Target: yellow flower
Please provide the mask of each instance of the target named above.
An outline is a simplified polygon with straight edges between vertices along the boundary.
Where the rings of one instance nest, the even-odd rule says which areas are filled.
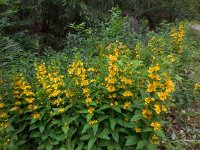
[[[163,105],[162,106],[161,105],[162,111],[166,112],[167,110],[167,108]]]
[[[167,59],[168,57],[169,61],[174,62],[175,60],[173,56],[173,54],[169,54],[168,56],[167,54]]]
[[[158,130],[162,127],[161,126],[159,122],[153,122],[149,125],[155,129],[153,130]]]
[[[87,88],[83,88],[83,93],[88,93],[89,91],[89,89]]]
[[[147,104],[154,101],[155,99],[151,97],[148,97],[143,100],[145,100],[145,104]]]
[[[140,131],[141,133],[141,128],[136,127],[135,130],[135,132],[139,133]]]
[[[0,109],[4,107],[4,103],[0,103]]]
[[[114,92],[115,91],[115,87],[111,85],[109,85],[108,84],[107,89],[109,92]]]
[[[129,79],[125,77],[120,77],[121,81],[128,85],[131,85],[132,84],[132,80]]]
[[[151,119],[152,115],[152,112],[150,110],[146,109],[145,108],[142,112],[143,117],[149,119]]]
[[[0,128],[1,127],[4,129],[8,128],[10,125],[8,122],[4,122],[0,124]]]
[[[65,112],[65,109],[64,108],[60,108],[59,107],[58,112],[61,113]]]
[[[96,108],[91,107],[88,109],[88,113],[92,114],[95,109]]]
[[[131,103],[129,102],[125,102],[123,106],[124,109],[127,109],[131,107]]]
[[[160,114],[161,110],[160,106],[156,104],[154,104],[154,109],[156,113],[156,114]]]
[[[21,102],[19,101],[17,101],[13,104],[16,105],[21,105]]]
[[[200,90],[200,82],[198,83],[196,83],[194,87],[194,90],[197,90],[195,91]]]
[[[105,81],[107,81],[107,83],[111,84],[115,84],[116,80],[117,81],[114,77],[110,76],[109,76],[105,78]]]
[[[167,78],[165,81],[166,89],[167,92],[173,92],[175,90],[175,86],[171,79],[168,77]]]
[[[147,88],[148,93],[149,92],[152,92],[156,91],[157,88],[159,84],[158,82],[153,81],[153,83],[148,83]]]
[[[151,74],[154,72],[156,72],[160,70],[160,68],[158,64],[157,64],[153,67],[151,67],[148,69],[148,73]]]
[[[118,102],[116,100],[114,103],[115,106],[118,106]]]
[[[157,145],[158,143],[158,136],[154,134],[153,135],[151,139],[151,143]]]
[[[32,103],[34,100],[34,98],[25,98],[25,101],[29,102],[27,103]]]
[[[122,95],[125,97],[129,97],[133,95],[130,91],[124,91],[126,92]]]
[[[86,100],[86,105],[88,105],[91,101],[92,103],[92,99],[89,97],[87,97]]]
[[[88,71],[92,71],[94,72],[97,71],[93,68],[88,68]]]
[[[20,107],[15,106],[11,108],[10,111],[14,111],[18,109]]]
[[[111,98],[116,98],[117,97],[116,93],[112,93],[114,94],[111,94],[110,93],[109,98],[113,99]]]
[[[157,94],[159,98],[159,99],[163,101],[167,99],[168,93],[169,92],[164,91],[166,92],[157,92]]]
[[[40,114],[36,112],[37,113],[32,114],[32,116],[35,120],[36,119],[40,118]]]
[[[5,112],[0,112],[0,118],[5,118],[7,115]]]
[[[99,121],[95,120],[91,120],[87,123],[91,125],[94,124],[95,124]]]
[[[108,55],[110,56],[108,57],[110,61],[111,63],[112,61],[112,63],[117,61],[117,56],[112,55]]]
[[[88,85],[89,84],[88,80],[82,80],[81,85],[82,86]]]
[[[49,97],[55,97],[62,92],[59,90],[54,90],[53,93],[50,94]]]

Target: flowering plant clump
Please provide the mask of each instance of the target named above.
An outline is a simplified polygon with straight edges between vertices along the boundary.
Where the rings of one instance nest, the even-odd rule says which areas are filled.
[[[5,95],[1,94],[0,105],[0,123],[1,141],[0,146],[6,148],[21,147],[28,148],[30,140],[35,149],[74,149],[78,150],[85,149],[139,149],[155,149],[161,140],[165,138],[162,128],[164,124],[161,116],[167,112],[168,108],[168,102],[175,87],[173,80],[172,67],[174,61],[171,61],[172,57],[169,58],[168,54],[173,55],[173,51],[168,51],[162,42],[165,39],[152,37],[146,48],[141,42],[137,42],[135,49],[131,50],[125,45],[119,42],[113,43],[104,48],[104,52],[102,52],[91,61],[84,61],[77,57],[71,64],[67,65],[64,69],[60,66],[53,63],[48,65],[43,62],[36,62],[34,66],[35,73],[32,76],[32,83],[25,75],[21,73],[16,76],[14,82],[10,101],[4,101]],[[180,40],[174,38],[173,40]]]

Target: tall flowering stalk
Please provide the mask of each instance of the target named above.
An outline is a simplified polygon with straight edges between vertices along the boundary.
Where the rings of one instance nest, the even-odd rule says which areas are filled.
[[[178,54],[182,53],[183,49],[183,43],[185,35],[185,28],[182,22],[180,23],[179,24],[178,30],[174,28],[171,30],[171,42],[174,54],[175,53],[180,53]]]

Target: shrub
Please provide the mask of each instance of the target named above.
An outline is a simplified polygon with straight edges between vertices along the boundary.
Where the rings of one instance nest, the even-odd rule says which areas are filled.
[[[175,85],[173,81],[175,76],[174,71],[176,65],[182,52],[183,45],[184,30],[183,25],[180,25],[179,30],[172,30],[172,35],[169,33],[164,36],[153,35],[146,46],[140,41],[138,41],[133,51],[122,43],[118,42],[111,43],[107,47],[103,47],[97,56],[83,60],[80,55],[76,55],[72,63],[65,66],[58,61],[53,60],[48,62],[42,61],[35,61],[34,70],[29,75],[24,72],[14,73],[12,86],[11,90],[1,92],[0,115],[0,140],[1,138],[0,146],[5,149],[31,148],[38,149],[105,149],[120,149],[124,148],[129,149],[156,149],[156,145],[165,137],[162,128],[165,124],[161,116],[167,112],[171,97],[171,93],[175,90]],[[4,79],[0,84],[4,85]]]

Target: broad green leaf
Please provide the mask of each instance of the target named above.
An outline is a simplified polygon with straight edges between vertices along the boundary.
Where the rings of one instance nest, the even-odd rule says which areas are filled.
[[[137,143],[137,147],[136,150],[140,149],[144,149],[143,148],[147,143],[147,141],[145,140],[141,140]]]
[[[127,139],[125,145],[125,146],[136,145],[138,142],[138,137],[133,135],[131,136],[127,136],[126,139]]]
[[[82,131],[82,134],[84,134],[90,126],[88,125],[90,124],[85,124]]]
[[[121,113],[121,109],[120,106],[116,106],[112,107],[116,112]]]
[[[65,111],[66,111],[74,105],[72,104],[70,104],[65,107]]]
[[[79,143],[77,148],[74,150],[82,150],[84,145],[84,143]]]
[[[93,116],[95,114],[87,114],[86,117],[87,118],[87,122],[89,122]]]
[[[92,136],[89,134],[85,134],[87,135],[82,135],[80,138],[80,140],[87,140]]]
[[[67,134],[69,130],[69,125],[68,124],[62,127],[62,132],[63,130],[64,134]]]
[[[106,129],[106,128],[98,134],[97,137],[104,139],[108,139],[109,140],[110,139],[108,135],[110,134],[110,133],[109,129]]]
[[[117,122],[117,119],[115,118],[110,118],[110,126],[113,131]]]
[[[53,146],[51,143],[47,143],[46,146],[46,150],[52,150]]]
[[[150,127],[146,127],[141,131],[146,132],[150,132],[154,130]]]
[[[96,137],[92,137],[89,139],[88,146],[88,150],[92,150],[91,149],[95,142],[97,138]]]
[[[45,126],[40,126],[39,129],[42,134],[45,128]]]
[[[154,144],[150,143],[151,144],[148,144],[147,148],[148,146],[148,150],[156,150],[157,148],[158,147]]]
[[[158,130],[154,132],[156,133],[156,134],[163,139],[165,138],[164,132],[162,130]]]
[[[111,134],[114,140],[117,142],[119,141],[119,133],[115,131],[113,132],[111,132]]]
[[[138,113],[134,115],[131,119],[131,121],[134,121],[142,119],[143,117],[141,113]]]
[[[94,136],[95,136],[97,132],[98,128],[98,124],[94,124],[92,125]]]

